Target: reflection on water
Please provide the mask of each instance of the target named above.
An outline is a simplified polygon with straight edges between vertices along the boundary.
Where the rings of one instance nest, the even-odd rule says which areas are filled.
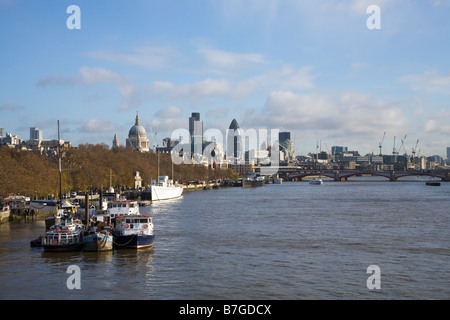
[[[117,250],[106,252],[43,253],[41,249],[29,247],[29,242],[45,230],[43,221],[13,223],[0,225],[0,299],[330,299],[450,299],[450,270],[448,266],[450,241],[448,208],[450,204],[450,184],[442,184],[439,188],[426,186],[421,182],[405,182],[365,181],[365,176],[356,181],[338,182],[327,181],[319,186],[302,183],[286,183],[251,189],[232,188],[184,193],[182,198],[142,208],[142,213],[153,215],[155,226],[155,248],[140,250]],[[373,291],[366,287],[367,267],[373,264],[380,266],[382,289]],[[81,268],[81,290],[69,290],[66,285],[67,269],[72,264]]]

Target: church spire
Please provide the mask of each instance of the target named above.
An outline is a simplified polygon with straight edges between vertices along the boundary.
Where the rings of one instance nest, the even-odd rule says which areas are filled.
[[[136,118],[135,125],[140,126],[140,124],[138,112],[137,113]]]

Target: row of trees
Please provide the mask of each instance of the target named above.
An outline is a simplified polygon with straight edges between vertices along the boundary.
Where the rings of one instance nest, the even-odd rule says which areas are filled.
[[[110,184],[114,187],[134,187],[134,172],[139,171],[145,185],[150,184],[153,179],[157,179],[157,175],[166,175],[178,181],[187,180],[208,180],[230,177],[230,170],[213,170],[201,165],[172,165],[170,154],[159,154],[152,152],[142,153],[123,147],[111,150],[106,144],[94,145],[85,144],[65,151],[62,160],[62,187],[63,193],[71,191],[85,191],[89,188],[108,188]],[[20,194],[35,197],[46,197],[52,194],[56,196],[59,192],[59,166],[57,157],[48,157],[32,151],[21,151],[0,146],[0,196],[6,196],[10,194]]]

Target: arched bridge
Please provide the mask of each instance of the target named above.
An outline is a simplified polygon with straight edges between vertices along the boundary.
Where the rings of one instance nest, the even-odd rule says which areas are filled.
[[[293,181],[302,180],[306,178],[317,177],[327,177],[335,180],[336,181],[345,181],[352,177],[365,176],[378,176],[386,178],[392,181],[397,181],[399,178],[411,176],[425,176],[429,177],[438,178],[444,181],[450,181],[450,172],[448,171],[388,171],[365,171],[347,170],[343,171],[337,170],[308,170],[306,171],[301,171],[293,173],[289,173],[286,179]]]

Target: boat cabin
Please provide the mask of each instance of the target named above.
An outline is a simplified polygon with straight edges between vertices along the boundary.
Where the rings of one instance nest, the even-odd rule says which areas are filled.
[[[153,234],[153,227],[152,216],[146,215],[137,215],[133,216],[120,216],[116,217],[116,225],[115,229],[121,233],[122,235],[135,234],[139,233],[148,235]]]
[[[113,219],[117,217],[117,216],[128,215],[138,215],[139,213],[139,206],[137,201],[134,201],[124,200],[122,201],[117,201],[109,202],[108,205],[107,212],[109,216]]]
[[[73,245],[81,243],[81,233],[77,232],[71,232],[68,228],[67,231],[60,229],[58,229],[53,232],[49,232],[45,234],[44,238],[42,240],[42,245],[65,245],[63,246]]]

